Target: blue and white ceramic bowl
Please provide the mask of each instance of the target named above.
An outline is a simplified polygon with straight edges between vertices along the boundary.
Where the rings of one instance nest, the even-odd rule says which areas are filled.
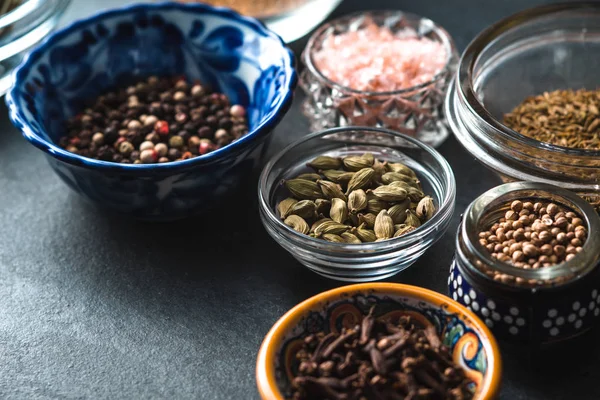
[[[292,380],[297,374],[299,364],[295,356],[307,334],[319,332],[340,332],[342,328],[356,327],[372,306],[376,306],[375,317],[384,321],[395,321],[402,316],[409,316],[423,327],[433,326],[452,355],[454,363],[461,366],[472,382],[473,400],[491,400],[497,397],[501,379],[501,356],[495,339],[483,322],[463,306],[443,295],[420,287],[391,283],[367,283],[341,287],[321,293],[302,302],[289,311],[276,322],[265,338],[258,353],[256,368],[257,387],[263,400],[281,400],[291,398]]]
[[[530,182],[514,182],[490,189],[472,202],[465,211],[456,239],[456,254],[449,273],[448,284],[449,295],[481,318],[499,339],[527,345],[528,349],[533,350],[565,342],[592,330],[600,320],[600,220],[593,207],[574,193],[558,187],[542,183]],[[588,237],[577,256],[570,260],[551,267],[535,269],[523,269],[495,260],[480,243],[478,233],[486,229],[504,215],[513,200],[524,200],[553,202],[573,211],[580,215],[588,229]]]
[[[297,79],[294,67],[294,58],[280,38],[254,19],[241,16],[230,10],[198,4],[161,3],[136,5],[104,12],[75,23],[51,36],[28,56],[15,73],[15,84],[6,99],[11,119],[27,140],[46,153],[51,166],[68,186],[91,201],[105,207],[140,218],[154,220],[180,218],[210,208],[239,185],[257,163],[259,156],[273,129],[289,109]],[[64,121],[79,111],[83,103],[116,86],[120,86],[150,75],[168,76],[183,75],[192,80],[199,80],[228,95],[232,102],[247,106],[250,132],[236,142],[203,156],[171,163],[144,165],[120,164],[85,158],[62,149],[57,145],[58,139],[65,134]]]

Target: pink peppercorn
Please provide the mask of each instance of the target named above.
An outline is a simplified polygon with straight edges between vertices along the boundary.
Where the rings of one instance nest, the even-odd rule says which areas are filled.
[[[159,135],[164,136],[168,135],[169,133],[169,126],[168,122],[163,120],[160,120],[155,124],[154,129]]]
[[[199,148],[199,154],[203,155],[213,150],[213,145],[210,143],[206,141],[204,141],[200,143]]]

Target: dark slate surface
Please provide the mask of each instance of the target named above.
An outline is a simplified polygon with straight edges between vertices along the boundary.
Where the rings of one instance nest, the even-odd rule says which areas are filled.
[[[309,272],[270,239],[259,222],[254,181],[247,183],[236,200],[205,217],[177,223],[153,225],[140,223],[91,208],[68,190],[49,169],[41,153],[24,141],[6,119],[6,108],[0,107],[0,320],[0,399],[154,398],[258,399],[254,381],[255,356],[264,335],[284,312],[307,297],[339,285]],[[600,365],[598,350],[581,340],[577,347],[547,352],[540,363],[504,346],[505,372],[501,399],[600,399]],[[457,212],[448,234],[413,267],[389,281],[419,285],[445,293],[446,274],[453,254],[453,239],[459,215],[474,197],[500,182],[466,153],[452,137],[440,149],[454,169],[458,184]],[[347,0],[334,15],[367,8],[399,8],[430,17],[447,28],[461,50],[478,31],[502,17],[542,1],[508,0],[497,1],[459,0],[369,0]],[[307,131],[307,123],[298,111],[301,98],[277,130],[272,152]],[[302,42],[294,44],[295,51],[302,50]]]

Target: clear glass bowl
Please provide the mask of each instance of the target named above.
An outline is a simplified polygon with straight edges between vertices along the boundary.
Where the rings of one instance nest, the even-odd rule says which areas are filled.
[[[334,279],[353,282],[361,282],[387,278],[410,266],[431,246],[442,236],[447,229],[454,210],[456,189],[454,175],[448,163],[437,151],[413,138],[386,129],[362,127],[349,127],[327,130],[309,135],[285,148],[264,167],[259,182],[259,206],[261,219],[268,233],[300,262],[318,274]],[[310,170],[305,164],[320,155],[344,156],[365,153],[370,151],[377,159],[404,163],[415,171],[422,183],[424,192],[432,196],[437,209],[433,218],[414,231],[401,237],[379,242],[358,244],[348,244],[332,243],[300,234],[284,224],[276,214],[276,204],[288,195],[280,182],[284,180]],[[376,137],[387,137],[395,142],[395,146],[381,146]],[[364,137],[361,142],[349,143],[350,137]]]
[[[306,67],[300,76],[300,84],[306,94],[303,108],[304,114],[310,119],[312,131],[341,126],[371,126],[391,129],[416,138],[435,147],[442,143],[448,135],[448,130],[443,113],[443,101],[451,78],[455,71],[458,57],[452,38],[444,29],[428,19],[415,15],[398,11],[372,11],[348,15],[323,25],[312,35],[302,56],[302,61]],[[358,30],[371,22],[390,28],[394,33],[412,27],[418,35],[442,43],[447,53],[447,61],[445,66],[431,81],[406,89],[387,92],[369,92],[352,89],[330,80],[319,71],[313,59],[314,54],[321,49],[326,38],[345,32]]]
[[[26,51],[36,45],[54,29],[58,23],[61,16],[69,4],[71,0],[23,0],[20,5],[4,15],[0,15],[0,96],[6,93],[12,84],[11,74],[13,70],[21,61]]]
[[[552,184],[575,191],[589,200],[597,207],[600,203],[600,151],[573,149],[540,142],[515,132],[502,124],[503,115],[511,110],[529,96],[560,89],[597,89],[600,82],[600,17],[600,3],[577,3],[573,2],[539,7],[516,14],[501,21],[482,32],[469,44],[461,59],[455,81],[448,92],[445,108],[449,124],[457,138],[469,152],[485,165],[500,175],[504,181],[534,181]]]

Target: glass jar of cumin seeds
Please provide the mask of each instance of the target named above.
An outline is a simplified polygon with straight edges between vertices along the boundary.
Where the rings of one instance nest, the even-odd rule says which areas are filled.
[[[456,252],[450,271],[448,282],[450,296],[477,314],[492,330],[497,337],[534,346],[563,341],[577,336],[591,329],[600,314],[600,218],[590,205],[572,192],[548,184],[528,182],[516,182],[499,186],[481,195],[469,206],[463,215],[456,241]],[[551,203],[578,214],[587,230],[588,234],[580,252],[568,261],[556,265],[533,269],[520,268],[498,260],[480,243],[479,233],[486,230],[503,216],[514,200]]]
[[[571,148],[542,142],[520,134],[503,123],[503,117],[528,97],[558,90],[597,89],[600,78],[600,68],[589,68],[600,63],[600,2],[569,2],[543,6],[523,11],[502,20],[483,31],[470,43],[464,52],[445,101],[445,114],[452,130],[463,146],[484,165],[499,174],[504,181],[538,181],[556,185],[576,192],[588,200],[600,211],[600,150]]]

